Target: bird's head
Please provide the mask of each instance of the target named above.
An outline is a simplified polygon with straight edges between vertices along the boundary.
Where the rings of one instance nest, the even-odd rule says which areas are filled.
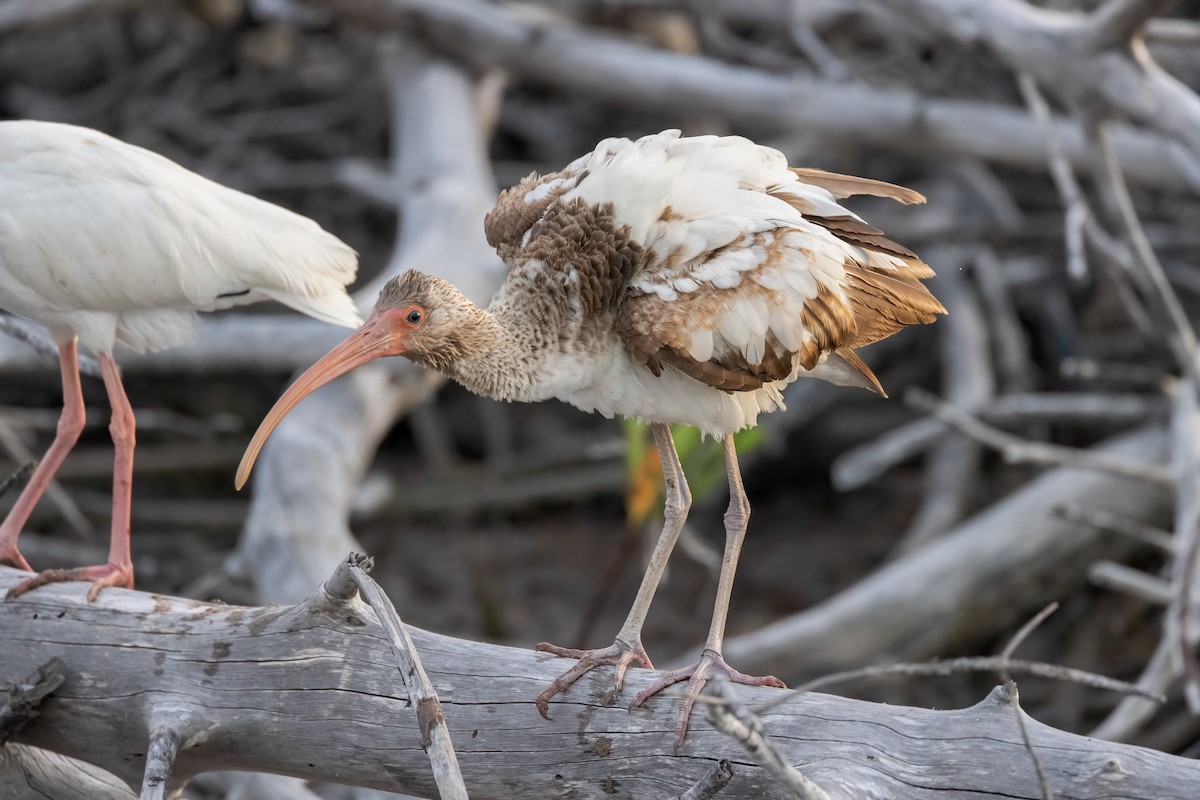
[[[323,385],[372,360],[386,356],[404,356],[428,366],[444,371],[467,352],[472,343],[470,322],[475,315],[482,314],[455,286],[440,278],[410,270],[385,284],[369,317],[357,331],[306,370],[279,399],[260,425],[243,456],[234,483],[239,490],[244,485],[262,447],[273,430],[302,399]]]

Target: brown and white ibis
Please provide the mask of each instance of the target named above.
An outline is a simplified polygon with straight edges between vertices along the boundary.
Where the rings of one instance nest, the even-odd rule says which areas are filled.
[[[689,490],[670,434],[669,423],[687,423],[724,442],[730,494],[723,564],[708,639],[697,664],[665,675],[633,700],[635,706],[674,682],[689,681],[676,734],[682,744],[692,704],[707,680],[717,672],[746,685],[782,685],[776,678],[746,676],[725,664],[722,643],[733,578],[749,515],[731,434],[784,405],[780,389],[802,376],[883,392],[878,380],[855,351],[911,325],[929,323],[945,310],[920,281],[934,274],[918,257],[836,202],[857,193],[887,197],[906,203],[924,202],[920,194],[891,184],[811,169],[790,169],[782,153],[738,137],[681,137],[677,130],[637,139],[609,139],[556,174],[530,176],[503,194],[485,221],[486,236],[511,268],[500,293],[482,310],[441,278],[409,270],[385,285],[365,325],[304,373],[271,409],[249,446],[236,477],[240,488],[271,430],[304,396],[336,377],[376,357],[400,355],[440,371],[477,394],[505,401],[562,400],[590,412],[639,418],[650,423],[666,479],[665,525],[629,615],[610,648],[573,650],[542,643],[538,649],[579,660],[536,699],[544,716],[551,698],[597,665],[615,665],[615,697],[632,662],[651,666],[641,640],[643,622],[690,505]]]
[[[117,344],[138,352],[175,346],[189,339],[197,313],[271,299],[326,322],[356,328],[362,321],[344,287],[356,277],[357,257],[353,250],[306,217],[210,181],[157,154],[84,127],[36,121],[0,122],[0,309],[46,325],[59,348],[64,404],[55,439],[0,528],[0,562],[30,569],[17,547],[19,535],[38,501],[82,431],[85,414],[77,362],[77,342],[97,353],[112,412],[110,429],[115,447],[113,503],[110,551],[107,564],[68,570],[47,570],[9,590],[10,599],[51,581],[90,580],[89,601],[105,586],[133,587],[129,544],[131,483],[136,422],[112,354]]]

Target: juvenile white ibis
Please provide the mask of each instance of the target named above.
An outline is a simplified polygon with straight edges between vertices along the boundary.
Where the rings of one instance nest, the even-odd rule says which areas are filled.
[[[112,354],[117,344],[139,352],[176,346],[189,338],[197,313],[271,298],[317,319],[353,328],[362,323],[344,287],[356,277],[357,257],[353,250],[308,218],[205,179],[161,156],[88,128],[36,121],[0,122],[0,309],[45,324],[59,347],[64,403],[54,441],[0,528],[0,562],[29,569],[16,544],[34,507],[82,431],[85,415],[77,363],[77,341],[97,354],[112,411],[111,432],[115,447],[114,484],[110,552],[107,564],[68,570],[47,570],[9,590],[10,599],[51,581],[90,580],[89,601],[105,586],[133,587],[129,543],[131,479],[136,423]]]
[[[802,375],[883,392],[855,350],[910,325],[929,323],[945,310],[920,281],[934,274],[919,258],[835,202],[854,194],[879,195],[907,203],[923,202],[921,194],[890,184],[811,169],[790,169],[782,153],[738,137],[687,137],[668,131],[638,140],[610,139],[557,174],[529,177],[502,195],[484,223],[488,239],[511,268],[500,293],[485,311],[444,280],[411,270],[386,284],[364,327],[306,371],[272,408],[248,448],[236,477],[240,488],[269,433],[292,407],[322,384],[374,358],[399,354],[438,370],[478,394],[506,401],[562,400],[588,411],[649,421],[664,470],[666,489],[665,525],[630,613],[611,647],[595,650],[566,649],[542,642],[537,649],[580,660],[536,699],[544,716],[551,698],[598,665],[615,665],[615,697],[632,662],[651,666],[641,641],[643,622],[690,505],[690,493],[670,434],[669,423],[686,423],[723,440],[731,500],[725,517],[726,545],[711,628],[698,663],[666,675],[635,698],[634,706],[673,683],[689,680],[675,740],[682,744],[694,699],[714,672],[746,685],[782,685],[776,678],[746,676],[725,664],[722,643],[733,577],[750,512],[733,446],[733,432],[755,424],[759,414],[782,408],[781,389]]]

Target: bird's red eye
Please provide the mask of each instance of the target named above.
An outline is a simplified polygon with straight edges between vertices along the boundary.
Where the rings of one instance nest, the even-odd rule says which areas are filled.
[[[414,325],[420,324],[423,320],[423,314],[421,310],[417,308],[411,308],[408,312],[405,318],[408,323]]]

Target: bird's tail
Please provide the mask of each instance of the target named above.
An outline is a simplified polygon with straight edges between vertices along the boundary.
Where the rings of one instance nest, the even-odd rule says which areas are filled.
[[[352,299],[341,285],[334,290],[318,295],[299,294],[277,289],[260,289],[262,294],[295,310],[322,321],[350,328],[358,328],[363,322]]]

